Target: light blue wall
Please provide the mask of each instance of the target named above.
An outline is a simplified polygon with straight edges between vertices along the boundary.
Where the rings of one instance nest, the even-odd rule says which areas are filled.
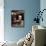
[[[36,17],[35,11],[36,13],[37,9],[39,12],[40,6],[40,1],[38,0],[4,0],[5,3],[3,4],[5,5],[4,12],[4,27],[5,33],[4,31],[5,35],[4,33],[5,38],[4,36],[5,40],[10,41],[17,41],[21,38],[25,36],[30,30],[31,32],[32,23],[34,26],[35,23],[33,21],[34,17]],[[18,28],[14,27],[16,28],[12,28],[11,25],[11,10],[13,10],[13,9],[17,10],[21,10],[20,9],[25,11],[25,27],[21,28],[20,27]]]

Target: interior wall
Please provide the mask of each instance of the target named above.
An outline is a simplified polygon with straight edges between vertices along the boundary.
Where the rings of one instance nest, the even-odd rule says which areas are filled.
[[[0,42],[3,42],[4,40],[4,0],[1,0],[0,3]]]
[[[27,34],[30,30],[31,32],[32,26],[33,25],[37,24],[33,21],[34,17],[38,16],[36,15],[36,11],[37,13],[40,9],[40,0],[4,0],[4,6],[5,4],[4,11],[4,39],[8,41],[15,41],[16,42],[17,41],[21,38],[25,37],[26,33]],[[21,27],[15,28],[17,27],[11,27],[11,10],[14,10],[12,9],[19,10],[24,10],[25,11],[24,16],[25,14],[25,22],[24,27],[23,27],[19,28]]]

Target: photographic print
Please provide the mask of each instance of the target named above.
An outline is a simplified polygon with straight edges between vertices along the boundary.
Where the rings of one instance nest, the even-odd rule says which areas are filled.
[[[11,13],[11,23],[12,27],[24,27],[24,10],[12,10]]]

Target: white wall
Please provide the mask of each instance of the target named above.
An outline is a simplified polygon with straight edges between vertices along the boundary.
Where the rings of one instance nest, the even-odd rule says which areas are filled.
[[[4,5],[4,0],[0,0],[0,42],[4,41],[4,7],[3,9]]]

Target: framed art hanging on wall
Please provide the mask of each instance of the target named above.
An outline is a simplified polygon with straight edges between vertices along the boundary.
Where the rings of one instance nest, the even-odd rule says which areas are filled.
[[[24,10],[12,10],[11,13],[11,26],[14,27],[24,27]]]

